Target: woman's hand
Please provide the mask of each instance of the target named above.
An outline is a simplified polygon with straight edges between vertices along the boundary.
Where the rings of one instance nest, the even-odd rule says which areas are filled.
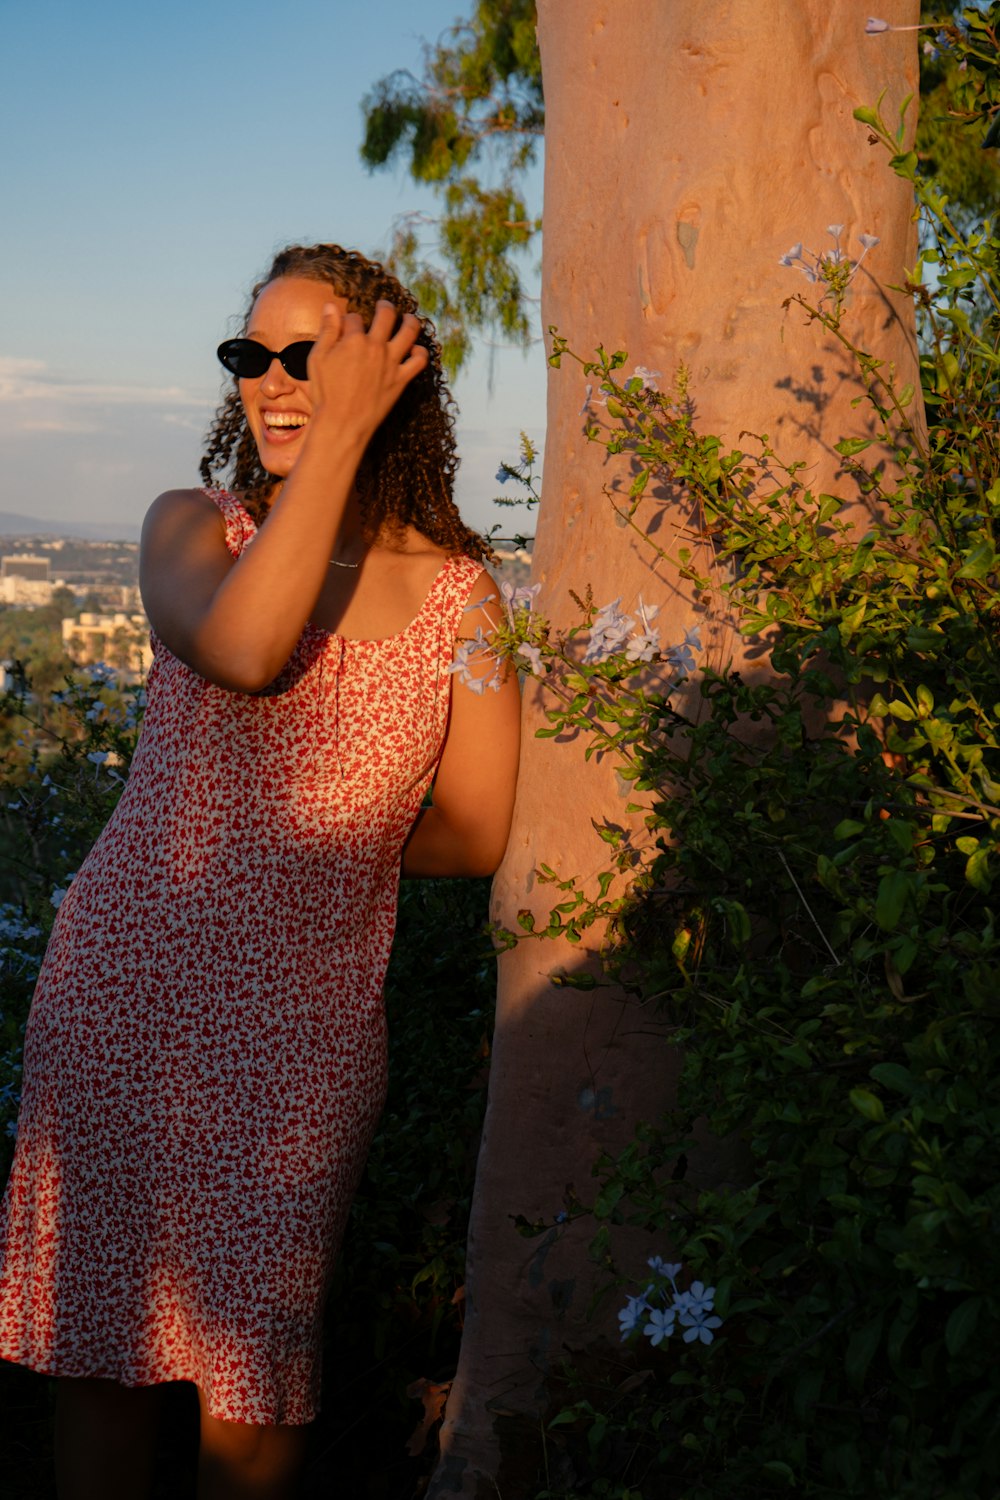
[[[416,342],[422,329],[418,317],[406,313],[396,327],[398,314],[392,303],[380,299],[367,332],[360,314],[342,311],[334,301],[326,304],[322,311],[321,328],[308,360],[309,395],[313,410],[312,427],[324,432],[351,433],[366,443],[390,411],[409,383],[429,365],[428,349]]]

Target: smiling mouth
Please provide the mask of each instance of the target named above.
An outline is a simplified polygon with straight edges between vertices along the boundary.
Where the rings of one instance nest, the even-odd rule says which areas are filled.
[[[306,415],[298,413],[272,412],[263,413],[263,420],[265,428],[269,431],[276,430],[293,430],[300,429],[306,425],[309,419]]]

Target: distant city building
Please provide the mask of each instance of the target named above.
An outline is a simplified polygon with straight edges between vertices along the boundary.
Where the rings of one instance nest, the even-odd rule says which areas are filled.
[[[34,553],[16,553],[0,557],[0,603],[30,608],[34,608],[51,603],[55,590],[65,584],[61,578],[52,579],[50,561],[48,557]]]
[[[62,621],[63,644],[68,655],[80,665],[103,662],[128,677],[145,675],[152,662],[148,621],[142,613],[98,614],[84,611],[77,620],[68,617]]]
[[[43,580],[26,578],[16,575],[0,575],[0,603],[28,608],[33,608],[50,604],[57,589],[63,586],[62,580]]]
[[[48,558],[34,554],[23,553],[4,556],[0,561],[0,575],[3,579],[12,578],[48,582],[50,578],[50,562]]]

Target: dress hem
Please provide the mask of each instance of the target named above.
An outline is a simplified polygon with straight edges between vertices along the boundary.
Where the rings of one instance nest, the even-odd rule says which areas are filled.
[[[67,1367],[67,1361],[45,1356],[38,1358],[21,1355],[10,1355],[0,1351],[0,1361],[48,1378],[57,1379],[87,1379],[106,1380],[130,1390],[150,1389],[155,1387],[183,1383],[194,1385],[196,1389],[202,1390],[193,1374],[174,1374],[147,1378],[125,1379],[120,1372],[111,1373],[103,1368],[98,1370]],[[319,1414],[320,1402],[316,1402],[308,1409],[310,1414],[301,1416],[263,1416],[246,1412],[237,1415],[207,1400],[208,1414],[216,1420],[242,1425],[267,1427],[278,1426],[300,1427],[310,1425]]]

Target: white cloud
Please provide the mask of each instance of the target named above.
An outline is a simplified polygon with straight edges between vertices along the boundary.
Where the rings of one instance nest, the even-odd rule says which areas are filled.
[[[61,415],[61,408],[98,408],[112,406],[159,406],[167,411],[195,409],[211,410],[214,405],[213,393],[188,391],[180,387],[150,387],[82,382],[53,371],[42,361],[0,355],[0,407],[17,407],[26,414],[15,425],[38,431],[37,420],[45,420],[48,430],[78,431],[85,430],[69,423]],[[26,413],[41,403],[54,409],[42,419]]]
[[[102,429],[94,422],[83,419],[61,419],[57,417],[26,417],[16,423],[15,432],[30,433],[38,433],[89,434],[98,432]]]

